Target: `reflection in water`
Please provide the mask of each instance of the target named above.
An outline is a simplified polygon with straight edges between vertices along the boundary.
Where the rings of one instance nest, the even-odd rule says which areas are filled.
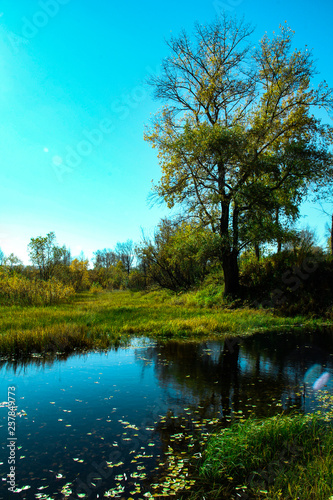
[[[332,392],[333,356],[333,336],[329,331],[298,334],[261,334],[231,342],[209,341],[202,343],[159,342],[142,339],[134,340],[128,348],[121,348],[105,353],[93,353],[49,360],[38,358],[26,363],[3,363],[1,370],[1,394],[5,401],[8,385],[16,387],[18,412],[22,415],[17,420],[17,452],[18,488],[29,487],[18,493],[18,498],[77,498],[78,494],[87,498],[96,498],[104,494],[140,498],[148,491],[165,493],[176,476],[180,487],[184,484],[193,457],[200,457],[200,446],[213,430],[237,418],[241,421],[251,415],[263,417],[293,410],[312,411],[319,405],[318,395],[324,388]],[[7,451],[4,445],[1,450],[0,469],[4,477],[8,474]],[[6,430],[7,407],[1,407],[2,429]],[[162,487],[157,484],[163,476],[167,476]]]

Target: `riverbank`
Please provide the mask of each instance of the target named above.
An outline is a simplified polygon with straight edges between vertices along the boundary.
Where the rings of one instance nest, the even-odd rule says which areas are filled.
[[[123,291],[95,293],[80,293],[69,303],[44,307],[4,306],[0,307],[0,352],[2,356],[24,357],[36,353],[70,352],[78,350],[106,349],[111,346],[125,342],[133,335],[145,335],[155,338],[201,339],[209,337],[238,336],[248,335],[258,331],[267,331],[275,329],[287,329],[299,326],[312,328],[328,324],[324,320],[308,318],[303,316],[289,317],[275,316],[272,311],[247,307],[233,308],[215,306],[211,307],[203,306],[191,298],[172,294],[162,291],[148,293]]]
[[[328,415],[325,420],[316,414],[287,416],[283,415],[259,420],[251,419],[241,423],[236,423],[212,436],[205,447],[202,460],[198,468],[198,478],[196,482],[196,490],[185,497],[192,500],[206,499],[229,499],[295,500],[299,499],[314,500],[331,500],[333,489],[333,457],[331,452],[333,445],[333,427]]]

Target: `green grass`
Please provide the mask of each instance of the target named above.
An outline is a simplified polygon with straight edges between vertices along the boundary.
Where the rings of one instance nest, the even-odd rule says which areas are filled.
[[[77,295],[72,302],[45,307],[39,306],[0,306],[0,354],[21,356],[36,352],[69,352],[75,349],[104,349],[133,335],[145,335],[156,338],[203,338],[209,336],[221,337],[226,334],[239,335],[247,335],[259,331],[267,331],[277,328],[287,328],[299,325],[312,327],[320,325],[324,321],[308,319],[301,317],[286,318],[274,316],[271,312],[243,307],[236,310],[219,306],[204,307],[193,299],[193,294],[177,296],[161,291],[148,293],[124,291],[120,292],[105,292],[97,294],[82,293]]]
[[[323,420],[317,415],[306,416],[302,415],[287,416],[283,415],[261,420],[250,419],[242,423],[237,423],[210,438],[207,444],[199,470],[199,477],[196,482],[196,491],[185,497],[193,500],[205,497],[210,499],[231,498],[279,500],[331,500],[333,493],[333,431],[332,422]]]

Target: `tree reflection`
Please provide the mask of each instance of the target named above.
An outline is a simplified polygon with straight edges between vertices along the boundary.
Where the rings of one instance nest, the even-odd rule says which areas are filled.
[[[177,392],[184,399],[191,400],[200,418],[209,418],[218,414],[225,420],[238,413],[246,416],[250,414],[263,417],[290,410],[305,410],[303,378],[305,371],[313,363],[321,363],[325,366],[332,365],[333,339],[332,332],[327,330],[313,332],[287,333],[272,332],[267,334],[260,333],[249,337],[233,339],[228,341],[207,341],[202,343],[170,341],[166,343],[159,343],[144,350],[144,358],[153,363],[156,376],[161,386]],[[137,358],[140,363],[141,350]]]

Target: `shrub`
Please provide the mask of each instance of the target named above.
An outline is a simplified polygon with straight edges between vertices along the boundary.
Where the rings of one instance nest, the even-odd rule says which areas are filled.
[[[95,294],[99,293],[103,291],[103,287],[98,283],[94,282],[91,286],[89,291],[91,292],[89,293]]]
[[[89,281],[88,264],[88,260],[82,260],[74,259],[69,267],[70,275],[70,280],[72,285],[76,291],[81,291],[89,289]]]
[[[240,263],[240,281],[245,291],[248,299],[279,310],[284,314],[291,315],[312,313],[321,315],[330,310],[333,304],[333,264],[332,259],[317,252],[309,253],[300,261],[298,255],[288,251],[284,251],[265,258],[259,262],[253,259],[248,259]]]
[[[53,278],[48,281],[36,280],[31,280],[21,275],[15,273],[11,274],[5,270],[0,269],[0,303],[4,305],[45,305],[56,304],[71,299],[75,294],[75,289],[71,286],[65,285]]]
[[[131,272],[128,277],[128,285],[127,285],[130,290],[135,290],[139,291],[140,290],[144,290],[146,287],[146,281],[147,281],[143,273],[139,270],[134,269],[136,270],[131,271]]]

